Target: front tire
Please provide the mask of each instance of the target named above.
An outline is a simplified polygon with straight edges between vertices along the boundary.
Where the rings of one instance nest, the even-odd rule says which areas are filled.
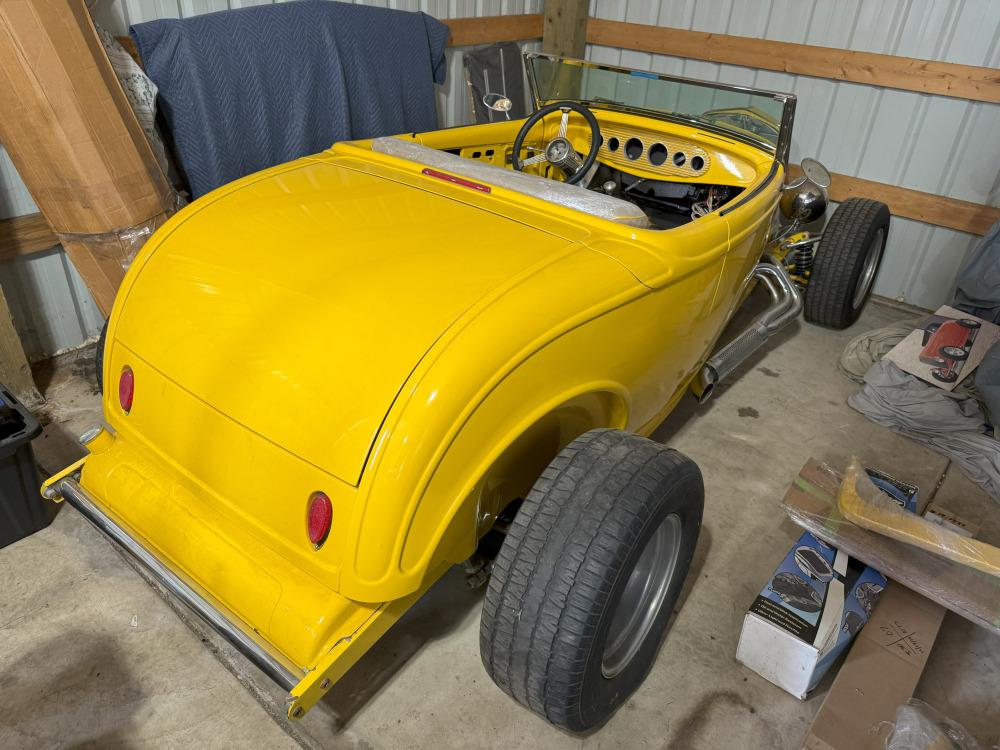
[[[888,236],[890,213],[885,203],[867,199],[851,198],[840,204],[828,222],[817,248],[812,270],[805,292],[804,317],[808,322],[837,330],[846,328],[857,320],[871,292]]]
[[[945,368],[933,368],[931,372],[932,377],[941,382],[950,384],[956,382],[958,378],[957,373],[953,370]]]
[[[580,733],[603,724],[642,682],[653,663],[692,560],[700,529],[704,498],[702,475],[690,458],[649,440],[617,430],[594,430],[572,441],[549,465],[523,503],[497,556],[483,608],[480,636],[481,655],[487,672],[503,691],[556,726]]]

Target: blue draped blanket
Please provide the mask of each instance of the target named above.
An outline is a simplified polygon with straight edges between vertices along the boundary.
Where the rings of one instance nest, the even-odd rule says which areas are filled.
[[[446,69],[444,51],[449,34],[448,26],[425,14],[320,0],[301,0],[208,14],[185,19],[165,19],[134,25],[130,29],[147,73],[159,88],[159,104],[169,127],[175,151],[194,198],[249,173],[323,150],[338,141],[436,129],[435,83],[443,83]]]

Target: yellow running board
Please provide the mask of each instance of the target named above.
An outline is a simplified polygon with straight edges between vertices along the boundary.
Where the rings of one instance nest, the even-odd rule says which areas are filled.
[[[996,577],[1000,577],[1000,548],[964,536],[932,523],[917,515],[904,510],[894,501],[878,489],[870,480],[856,457],[852,459],[841,484],[838,499],[839,510],[848,520],[864,528],[917,547]]]

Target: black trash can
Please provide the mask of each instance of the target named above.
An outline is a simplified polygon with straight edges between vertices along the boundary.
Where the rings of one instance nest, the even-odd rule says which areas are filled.
[[[41,497],[39,489],[40,483],[31,443],[42,431],[38,420],[20,404],[7,389],[0,385],[0,548],[7,546],[45,527],[51,522],[53,515],[46,506],[50,504]]]

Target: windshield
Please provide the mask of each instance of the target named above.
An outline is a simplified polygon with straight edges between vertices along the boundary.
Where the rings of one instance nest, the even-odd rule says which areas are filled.
[[[782,160],[787,158],[787,144],[790,132],[795,96],[699,81],[575,60],[562,59],[538,54],[527,54],[529,79],[538,105],[559,100],[568,100],[637,110],[698,123],[730,134],[776,152]]]

